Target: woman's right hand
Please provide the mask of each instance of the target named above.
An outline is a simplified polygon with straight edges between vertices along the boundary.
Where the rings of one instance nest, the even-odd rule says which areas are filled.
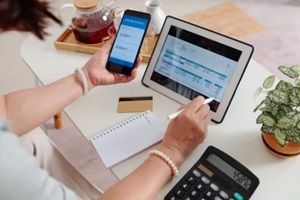
[[[165,135],[163,139],[162,144],[159,149],[171,158],[175,165],[179,167],[182,163],[191,153],[199,144],[203,142],[207,135],[207,126],[211,119],[209,114],[210,108],[207,104],[203,104],[204,100],[203,96],[199,96],[189,103],[181,107],[180,109],[186,108],[180,115],[172,120],[169,124]]]
[[[142,55],[139,55],[130,76],[126,76],[118,73],[114,73],[107,70],[106,67],[106,63],[108,59],[112,47],[113,41],[114,40],[108,40],[103,47],[98,50],[88,61],[84,66],[82,69],[84,72],[87,78],[88,86],[89,90],[96,86],[101,85],[106,85],[122,83],[126,83],[131,81],[135,79],[137,75],[137,69],[140,64],[142,59]]]

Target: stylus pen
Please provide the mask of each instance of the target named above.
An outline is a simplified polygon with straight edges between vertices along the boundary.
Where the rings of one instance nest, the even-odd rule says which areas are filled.
[[[175,118],[182,112],[183,112],[184,109],[182,109],[174,113],[169,115],[168,118],[170,120],[171,120]],[[206,99],[205,100],[203,104],[207,104],[214,100],[214,99],[215,98],[211,97]]]

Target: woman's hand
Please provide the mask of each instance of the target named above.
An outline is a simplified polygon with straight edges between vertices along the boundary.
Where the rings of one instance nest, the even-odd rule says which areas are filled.
[[[131,76],[126,76],[118,73],[114,73],[107,70],[106,68],[106,64],[112,46],[113,40],[108,40],[105,45],[94,54],[84,66],[83,68],[82,68],[87,77],[88,84],[89,90],[98,85],[107,85],[121,83],[125,83],[131,81],[136,78],[137,74],[137,68],[140,64],[143,57],[139,56],[133,70],[132,69]]]
[[[161,146],[159,150],[163,152],[167,155],[172,159],[176,166],[180,166],[187,157],[199,144],[203,142],[207,135],[207,126],[211,119],[209,115],[210,108],[207,104],[203,104],[204,100],[203,96],[199,96],[192,101],[188,104],[181,107],[181,109],[186,108],[183,112],[169,123],[166,133]]]

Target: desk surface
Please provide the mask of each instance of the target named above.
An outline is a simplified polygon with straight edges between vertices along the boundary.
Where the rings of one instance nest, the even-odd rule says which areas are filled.
[[[209,123],[209,133],[207,139],[194,152],[186,161],[180,170],[182,176],[197,161],[208,145],[213,145],[221,149],[231,155],[245,165],[259,177],[261,183],[253,196],[253,199],[286,199],[293,200],[300,199],[300,194],[298,193],[300,182],[300,158],[283,159],[275,157],[267,151],[263,145],[260,134],[260,126],[255,123],[256,119],[257,113],[253,113],[253,108],[257,105],[258,101],[253,101],[253,95],[255,90],[270,73],[255,61],[251,60],[226,116],[222,124]],[[150,89],[143,86],[140,81],[146,67],[143,63],[139,69],[137,79],[130,83],[95,88],[86,96],[79,99],[65,109],[66,113],[80,130],[84,136],[88,139],[97,132],[122,120],[134,114],[131,113],[116,113],[118,96],[133,96],[152,95],[154,100],[153,111],[164,123],[167,123],[167,115],[177,110],[180,105],[166,97]],[[48,84],[73,72],[75,68],[83,66],[91,55],[60,50],[56,50],[53,43],[64,29],[57,26],[51,26],[48,31],[51,35],[47,38],[45,42],[41,42],[34,37],[29,37],[22,46],[21,50],[21,54],[24,60],[42,84]],[[224,1],[187,1],[188,7],[183,12],[179,5],[180,0],[175,0],[179,2],[172,1],[173,8],[164,8],[165,13],[180,16],[201,8],[205,8]],[[148,149],[139,154],[111,168],[113,172],[121,179],[137,167],[147,156]],[[166,185],[158,195],[156,199],[163,199],[164,196],[179,179],[179,177]],[[162,4],[166,6],[168,1],[162,0]]]

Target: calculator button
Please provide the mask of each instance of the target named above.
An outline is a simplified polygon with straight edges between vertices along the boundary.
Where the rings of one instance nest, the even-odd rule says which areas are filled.
[[[189,183],[193,185],[195,183],[196,179],[192,176],[190,176],[190,177],[186,179]]]
[[[174,196],[171,196],[165,199],[166,200],[179,200],[181,199]]]
[[[202,197],[198,200],[209,200],[205,197]]]
[[[191,188],[188,193],[189,193],[190,196],[194,198],[197,198],[199,195],[198,191],[193,188]]]
[[[201,178],[202,182],[206,183],[204,184],[209,184],[210,182],[210,181],[207,177],[203,176]]]
[[[229,198],[229,195],[225,192],[221,190],[220,193],[219,193],[222,198],[227,199]]]
[[[184,193],[181,189],[177,189],[177,191],[176,189],[174,193],[176,194],[176,196],[181,197],[182,197]]]
[[[201,175],[200,171],[196,169],[195,170],[194,168],[193,173],[196,177],[200,177]]]
[[[214,195],[213,195],[212,191],[208,190],[206,191],[204,191],[203,194],[210,199],[213,199]]]
[[[211,189],[216,192],[219,191],[219,187],[215,184],[213,182],[210,186]]]
[[[202,183],[198,183],[198,185],[197,183],[195,187],[200,191],[204,190],[204,185]]]
[[[236,192],[235,191],[234,195],[233,195],[236,200],[243,200],[244,199],[242,195],[240,193]]]
[[[199,193],[199,196],[195,199],[198,200],[210,200],[208,198],[203,195],[204,194]]]
[[[181,185],[181,189],[182,187],[186,192],[190,187],[191,186],[187,183],[184,183]]]
[[[183,198],[180,199],[182,200],[193,200],[191,197],[186,194]]]

